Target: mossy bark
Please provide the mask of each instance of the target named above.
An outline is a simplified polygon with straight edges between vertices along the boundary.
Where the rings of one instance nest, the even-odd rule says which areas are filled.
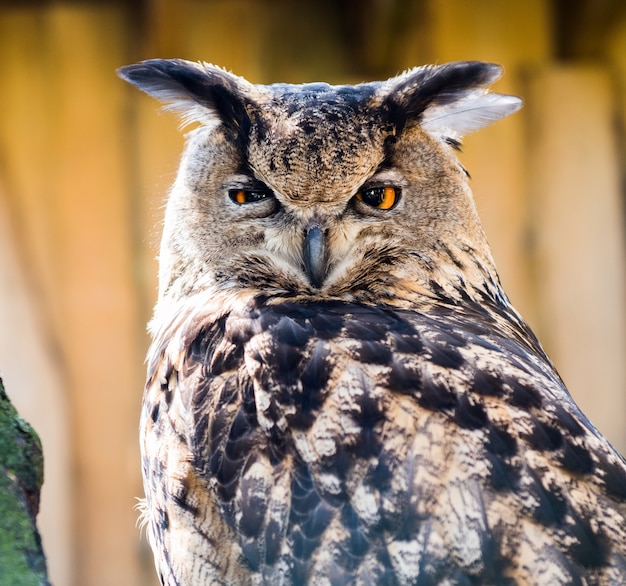
[[[36,524],[36,517],[38,512],[40,491],[43,480],[43,455],[40,441],[35,431],[18,414],[6,394],[0,378],[0,583],[15,586],[41,586],[49,584],[47,575],[45,558]]]

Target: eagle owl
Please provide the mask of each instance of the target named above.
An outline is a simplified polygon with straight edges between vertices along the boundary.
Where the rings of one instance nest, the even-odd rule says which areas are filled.
[[[540,344],[504,294],[468,185],[468,175],[455,156],[461,137],[519,109],[520,99],[487,91],[502,69],[483,62],[461,62],[416,68],[383,82],[333,86],[322,83],[254,85],[217,67],[180,60],[152,60],[122,68],[119,75],[194,123],[166,209],[160,259],[159,296],[150,328],[153,337],[140,425],[145,495],[144,518],[163,585],[231,585],[624,584],[626,580],[626,463],[576,406]]]

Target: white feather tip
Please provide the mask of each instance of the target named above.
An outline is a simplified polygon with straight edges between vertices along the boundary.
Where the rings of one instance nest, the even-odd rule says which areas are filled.
[[[458,139],[469,133],[473,132],[513,113],[521,108],[522,100],[515,96],[492,93],[485,91],[473,91],[453,102],[441,105],[435,105],[426,109],[422,116],[422,127],[428,132],[439,137],[443,136],[451,138]]]

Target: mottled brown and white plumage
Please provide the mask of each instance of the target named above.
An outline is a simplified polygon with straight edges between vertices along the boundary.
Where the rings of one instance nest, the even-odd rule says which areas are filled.
[[[577,408],[539,343],[504,295],[475,209],[465,172],[453,153],[460,137],[519,109],[519,99],[486,91],[501,72],[494,64],[463,62],[414,69],[385,82],[336,87],[323,84],[256,86],[217,67],[178,60],[154,60],[122,68],[121,76],[199,125],[190,136],[167,207],[160,259],[160,292],[151,327],[153,337],[141,424],[146,524],[161,582],[166,585],[233,584],[249,585],[622,584],[626,581],[626,463]]]

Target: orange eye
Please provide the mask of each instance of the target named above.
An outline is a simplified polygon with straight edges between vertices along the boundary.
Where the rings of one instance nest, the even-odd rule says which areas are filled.
[[[271,197],[271,192],[264,190],[229,190],[229,196],[232,201],[239,204],[245,204],[257,202]]]
[[[356,198],[366,204],[372,207],[383,210],[391,209],[396,203],[398,199],[399,190],[393,187],[386,186],[384,187],[379,187],[371,188],[360,191],[356,194]]]

